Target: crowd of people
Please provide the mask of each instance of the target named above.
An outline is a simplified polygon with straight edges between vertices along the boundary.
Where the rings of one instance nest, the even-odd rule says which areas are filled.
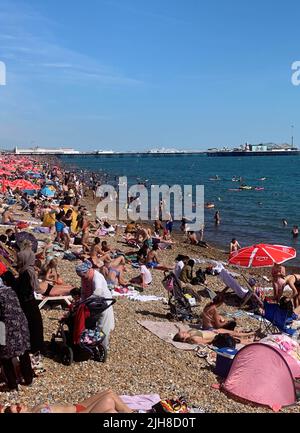
[[[110,299],[114,290],[120,287],[133,287],[140,291],[147,290],[153,282],[153,272],[161,272],[161,279],[166,271],[174,273],[182,293],[197,300],[200,296],[195,287],[206,286],[206,275],[201,269],[195,270],[196,260],[186,255],[179,255],[171,266],[164,258],[164,251],[173,247],[175,240],[172,234],[173,226],[172,216],[166,223],[157,218],[151,226],[129,221],[124,229],[105,219],[94,219],[82,202],[88,194],[96,202],[101,181],[97,176],[76,170],[71,171],[42,161],[27,159],[27,172],[17,167],[2,183],[2,222],[3,232],[0,237],[0,358],[2,373],[9,390],[18,390],[19,381],[14,360],[18,357],[20,374],[23,385],[30,385],[34,377],[32,365],[33,359],[42,356],[45,350],[42,318],[35,295],[49,296],[70,296],[75,293],[73,285],[65,281],[59,269],[59,257],[76,262],[73,269],[81,280],[80,289],[73,298],[73,304],[79,305],[92,298]],[[181,330],[174,336],[174,340],[199,344],[210,344],[218,333],[228,333],[248,343],[253,336],[236,329],[237,321],[224,319],[218,310],[224,304],[227,288],[204,306],[201,317],[202,330],[187,332]],[[78,405],[54,406],[44,405],[31,409],[21,406],[10,406],[10,412],[98,412],[131,412],[112,391],[107,391]],[[295,309],[300,306],[300,274],[287,275],[284,266],[275,264],[272,270],[272,281],[275,301],[279,302],[287,285],[291,288],[291,298]],[[103,346],[108,350],[110,335],[115,327],[114,308],[104,310],[96,325],[104,332]],[[181,227],[187,243],[202,247],[210,247],[203,239],[204,225],[198,233],[189,231],[188,223],[184,218]],[[33,192],[23,192],[18,188],[13,188],[8,184],[14,179],[22,179],[32,183]],[[38,242],[27,226],[33,219],[39,223],[36,232],[40,234],[42,242]],[[120,235],[125,248],[114,248],[110,246],[109,237]],[[138,276],[129,279],[126,275],[126,266],[133,265],[137,270]],[[236,252],[241,248],[237,239],[231,239],[230,253]],[[220,225],[220,215],[216,212],[215,223]],[[2,165],[12,164],[7,156]],[[34,177],[28,176],[29,165]],[[21,211],[23,220],[18,219]]]

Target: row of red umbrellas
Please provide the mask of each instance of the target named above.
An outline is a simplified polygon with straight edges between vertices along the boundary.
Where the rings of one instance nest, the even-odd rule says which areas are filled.
[[[40,186],[27,180],[23,179],[17,179],[13,181],[9,181],[9,180],[4,179],[1,181],[2,187],[2,191],[5,192],[7,188],[7,186],[11,187],[13,190],[19,188],[17,189],[24,190],[39,190],[40,188]]]

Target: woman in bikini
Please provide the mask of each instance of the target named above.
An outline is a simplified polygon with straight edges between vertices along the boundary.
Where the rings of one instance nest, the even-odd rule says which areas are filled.
[[[233,337],[238,338],[242,344],[248,344],[254,341],[255,336],[255,332],[248,333],[244,333],[240,332],[230,331],[226,329],[208,330],[199,330],[195,329],[185,330],[181,330],[178,327],[179,331],[173,338],[173,341],[189,343],[190,344],[211,344],[216,336],[216,335],[221,334],[229,334]]]
[[[58,270],[58,262],[56,258],[54,258],[47,263],[42,269],[40,275],[42,280],[40,283],[40,288],[39,292],[47,296],[63,296],[68,295],[73,287],[72,285],[66,284],[64,282],[60,277]]]
[[[78,404],[42,404],[29,408],[27,406],[20,404],[11,405],[6,407],[2,405],[0,407],[0,413],[133,413],[134,411],[127,406],[121,399],[120,397],[110,390],[106,390],[95,395],[87,399],[82,401]]]

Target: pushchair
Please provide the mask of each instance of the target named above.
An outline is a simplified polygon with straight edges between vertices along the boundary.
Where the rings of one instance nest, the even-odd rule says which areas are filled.
[[[169,295],[168,306],[169,304],[170,311],[167,315],[167,318],[172,320],[185,321],[183,320],[191,321],[196,318],[192,311],[191,306],[188,300],[184,295],[184,293],[181,287],[180,283],[173,272],[169,272],[171,273],[166,274],[164,279],[163,284]]]
[[[107,355],[107,351],[103,343],[106,336],[103,331],[99,328],[98,323],[104,311],[112,306],[117,300],[93,296],[76,304],[72,310],[64,317],[59,320],[59,325],[56,333],[52,334],[50,345],[50,353],[64,365],[69,366],[74,361],[80,362],[81,361],[93,360],[99,362],[105,362]],[[83,330],[80,334],[75,344],[74,340],[74,334],[76,323],[78,319],[77,312],[82,306],[87,307],[88,315],[84,320]]]

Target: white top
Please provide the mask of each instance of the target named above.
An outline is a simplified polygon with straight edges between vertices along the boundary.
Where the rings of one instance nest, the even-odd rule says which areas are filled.
[[[182,270],[184,266],[184,262],[182,261],[178,261],[180,262],[177,262],[175,266],[174,273],[177,278],[179,278]]]
[[[95,269],[93,281],[95,290],[94,288],[93,296],[97,296],[111,299],[112,297],[110,290],[108,288],[107,283],[103,275]],[[100,325],[104,333],[108,336],[111,331],[115,328],[115,323],[114,316],[113,307],[110,307],[104,311],[102,315],[102,320],[101,318]]]
[[[147,267],[145,265],[141,265],[141,273],[144,277],[145,284],[150,284],[152,281],[152,277],[151,273]]]

